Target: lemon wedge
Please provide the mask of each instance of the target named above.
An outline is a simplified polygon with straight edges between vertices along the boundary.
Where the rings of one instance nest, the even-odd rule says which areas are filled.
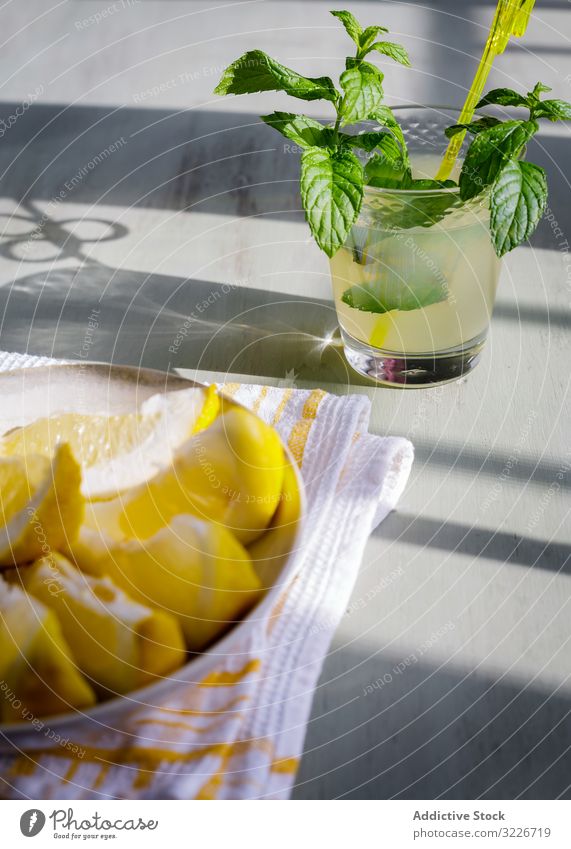
[[[11,566],[36,559],[72,541],[76,536],[83,518],[84,500],[80,492],[81,472],[68,444],[58,446],[52,459],[36,454],[23,457],[0,457],[0,566]]]
[[[209,426],[219,413],[220,403],[215,386],[206,389],[194,388],[155,395],[145,400],[138,411],[121,415],[87,415],[70,412],[40,419],[24,427],[15,428],[0,439],[0,455],[6,456],[51,455],[58,444],[68,442],[83,472],[82,493],[89,498],[109,498],[152,477],[162,468],[169,465],[177,447],[191,435]]]
[[[239,407],[230,407],[207,429],[181,445],[174,455],[172,466],[161,472],[147,484],[127,493],[116,506],[118,512],[117,523],[125,536],[145,538],[156,532],[178,514],[190,513],[206,521],[219,523],[232,531],[240,543],[249,544],[266,530],[279,504],[286,462],[279,437],[275,430],[249,411]]]
[[[107,575],[133,598],[142,604],[155,606],[174,616],[180,621],[190,651],[201,651],[247,612],[260,596],[261,583],[252,565],[248,552],[224,526],[208,523],[190,515],[179,515],[149,539],[114,542],[110,537],[94,545],[95,531],[88,531],[87,536],[81,535],[72,548],[75,561],[82,570],[97,575]]]
[[[55,714],[75,708],[79,709],[92,706],[95,702],[95,693],[77,668],[54,612],[16,586],[10,586],[0,577],[0,679],[4,688],[0,700],[0,719],[15,722],[35,717]]]
[[[269,588],[276,580],[283,566],[289,557],[293,547],[292,542],[296,533],[301,514],[302,506],[301,495],[294,470],[291,465],[286,465],[279,505],[266,532],[247,547],[255,570],[259,577],[264,588]]]
[[[82,672],[100,689],[122,694],[143,685],[155,677],[167,675],[184,662],[186,652],[181,628],[176,619],[163,611],[155,610],[134,601],[107,577],[97,578],[81,573],[62,555],[54,554],[12,572],[8,580],[20,581],[28,592],[56,613],[65,639],[73,646],[74,656]]]

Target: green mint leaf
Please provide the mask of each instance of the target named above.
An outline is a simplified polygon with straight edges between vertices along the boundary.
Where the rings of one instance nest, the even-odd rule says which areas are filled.
[[[459,180],[461,200],[467,200],[475,196],[485,189],[488,185],[492,184],[508,159],[517,157],[525,145],[538,129],[538,124],[534,121],[506,121],[482,131],[475,136],[466,154]]]
[[[392,42],[376,42],[367,49],[367,53],[368,53],[374,50],[379,53],[387,56],[397,62],[410,68],[411,64],[407,51],[402,45]]]
[[[473,122],[453,125],[445,129],[445,134],[447,138],[451,138],[459,132],[467,131],[474,135],[476,135],[484,130],[501,123],[499,119],[489,116],[485,116]]]
[[[360,50],[362,57],[366,53],[376,38],[381,33],[387,33],[389,30],[385,27],[377,25],[367,26],[360,36],[359,41]]]
[[[539,94],[544,93],[551,91],[551,87],[543,85],[540,81],[534,86],[533,90],[528,93],[528,99],[535,100],[539,100]]]
[[[410,172],[399,164],[382,156],[378,155],[370,159],[365,166],[365,176],[366,184],[374,188],[399,189],[404,189],[409,187]]]
[[[260,50],[253,50],[246,53],[226,68],[215,91],[218,95],[235,94],[242,94],[274,90],[283,91],[290,95],[309,101],[320,99],[335,101],[338,95],[331,79],[327,77],[307,78],[282,65]]]
[[[349,232],[359,213],[363,195],[363,168],[356,156],[351,151],[344,149],[333,151],[314,147],[303,152],[301,163],[301,197],[307,220],[318,245],[331,258],[346,240]]]
[[[380,152],[369,160],[365,167],[365,177],[368,185],[379,188],[408,188],[411,180],[411,170],[407,162],[404,158],[399,144],[393,136],[385,133],[379,139],[376,147]]]
[[[402,154],[401,149],[396,139],[390,133],[384,133],[379,136],[377,143],[377,147],[385,158],[394,161],[402,162]]]
[[[351,147],[360,149],[370,153],[376,148],[380,140],[386,133],[382,131],[371,131],[369,132],[363,132],[356,135],[340,134],[342,142],[350,146]]]
[[[528,106],[528,98],[519,94],[511,89],[505,88],[498,88],[490,91],[478,102],[475,108],[478,109],[484,106],[490,105],[513,106]]]
[[[382,86],[383,74],[374,66],[366,62],[361,62],[341,73],[340,83],[344,91],[344,96],[341,104],[340,111],[343,125],[358,122],[372,117],[378,109],[383,98],[383,90]],[[351,64],[350,59],[347,64]]]
[[[302,147],[320,146],[323,142],[324,126],[317,121],[306,116],[283,112],[275,112],[268,115],[261,116],[261,120],[278,131],[287,138],[291,140],[296,144]]]
[[[552,99],[540,101],[533,108],[533,118],[546,118],[551,121],[567,120],[571,120],[571,103],[561,100]]]
[[[447,179],[442,181],[433,179],[413,179],[407,188],[414,190],[420,189],[421,190],[426,190],[448,188],[457,188],[457,185],[455,181],[451,179]]]
[[[528,238],[532,234],[540,219],[547,201],[547,184],[545,172],[542,168],[527,162],[514,160],[505,164],[493,185],[490,200],[491,217],[490,226],[493,244],[498,256],[502,256]]]
[[[368,132],[363,132],[356,135],[352,135],[342,134],[342,138],[344,142],[352,147],[358,148],[370,153],[376,148],[383,139],[387,137],[387,133],[384,131],[370,131]]]
[[[333,16],[339,19],[343,24],[347,33],[354,42],[359,46],[359,39],[362,33],[362,28],[352,13],[345,10],[330,11]]]
[[[408,165],[408,159],[409,160],[406,142],[402,129],[390,107],[386,106],[380,106],[373,117],[380,124],[387,127],[397,139],[401,147],[403,157]]]
[[[321,134],[320,141],[318,146],[335,150],[341,145],[346,144],[346,134],[337,131],[332,127],[324,127]]]
[[[458,198],[456,192],[445,192],[437,191],[431,194],[430,189],[448,188],[448,186],[425,187],[421,191],[428,189],[424,197],[420,192],[414,197],[407,200],[406,205],[399,209],[398,206],[383,219],[383,227],[388,230],[393,229],[398,231],[420,227],[425,228],[430,227],[444,219],[451,209],[458,206]]]
[[[428,306],[446,299],[447,291],[440,281],[431,280],[429,275],[423,274],[421,280],[415,281],[413,286],[388,274],[388,280],[382,280],[352,286],[343,293],[341,300],[350,307],[363,311],[374,313],[383,313],[393,310],[399,310],[408,311]],[[382,277],[382,265],[379,269],[379,276]],[[365,264],[368,258],[364,256]]]

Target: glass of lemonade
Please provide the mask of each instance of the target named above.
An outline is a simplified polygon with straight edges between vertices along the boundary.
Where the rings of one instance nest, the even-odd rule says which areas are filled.
[[[331,272],[337,313],[347,359],[355,370],[384,384],[418,388],[453,380],[469,372],[477,363],[486,338],[494,303],[500,266],[490,239],[487,193],[466,202],[461,201],[458,188],[404,190],[366,187],[360,215],[346,243],[331,260]],[[434,107],[403,107],[394,109],[407,141],[414,178],[433,179],[447,144],[444,129],[454,123],[459,110]],[[461,159],[452,176],[457,181]]]

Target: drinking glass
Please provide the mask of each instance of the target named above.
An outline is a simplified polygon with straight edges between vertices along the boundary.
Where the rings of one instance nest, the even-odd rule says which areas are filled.
[[[490,240],[488,198],[485,192],[467,202],[461,201],[458,188],[404,189],[366,187],[360,214],[346,242],[330,261],[335,302],[346,358],[355,370],[382,383],[402,387],[421,387],[452,381],[471,371],[478,362],[487,336],[501,266]],[[458,112],[447,107],[396,107],[395,113],[403,129],[413,168],[413,178],[433,178],[447,144],[444,129],[455,122]],[[457,179],[461,161],[452,176]]]

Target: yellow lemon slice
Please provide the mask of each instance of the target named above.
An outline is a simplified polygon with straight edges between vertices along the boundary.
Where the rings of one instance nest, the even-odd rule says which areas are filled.
[[[179,515],[149,539],[115,542],[108,537],[104,544],[92,545],[97,532],[91,531],[85,537],[82,533],[72,548],[73,557],[80,568],[92,574],[107,575],[133,598],[142,604],[155,606],[180,620],[188,648],[193,651],[201,651],[234,622],[240,620],[260,596],[261,582],[254,569],[248,552],[224,526],[204,522],[192,515]]]
[[[301,514],[302,503],[301,495],[292,465],[286,465],[279,505],[266,532],[247,547],[255,569],[261,581],[264,588],[269,588],[276,580],[284,564],[290,555],[293,541]]]
[[[156,532],[178,514],[190,513],[204,520],[219,523],[232,531],[241,543],[249,544],[266,530],[279,504],[286,462],[279,436],[276,431],[246,409],[234,407],[221,414],[210,427],[181,445],[175,454],[172,466],[159,473],[153,480],[126,495],[122,502],[118,521],[124,535],[145,538]]]
[[[76,666],[70,649],[63,635],[55,613],[16,586],[10,586],[0,577],[0,678],[3,683],[3,691],[0,700],[0,718],[4,721],[22,721],[35,717],[55,714],[75,708],[85,708],[95,704],[95,694]]]
[[[155,395],[145,400],[137,412],[113,416],[65,413],[38,420],[26,426],[12,430],[0,440],[0,456],[26,456],[32,453],[50,456],[59,443],[67,442],[78,460],[83,474],[82,491],[87,498],[108,498],[123,490],[146,481],[171,462],[175,449],[191,435],[208,427],[218,414],[221,404],[215,388],[211,386],[206,390],[195,388]]]
[[[24,563],[38,558],[74,540],[83,518],[84,500],[80,492],[81,472],[68,444],[58,445],[52,460],[39,455],[32,455],[24,457],[0,457],[0,567]]]
[[[163,611],[152,609],[133,600],[107,577],[97,578],[80,572],[63,556],[55,554],[12,572],[11,581],[20,580],[26,590],[56,613],[65,638],[73,646],[74,656],[81,670],[99,688],[116,693],[125,693],[146,683],[154,677],[167,675],[184,662],[186,653],[182,631],[176,619]]]

